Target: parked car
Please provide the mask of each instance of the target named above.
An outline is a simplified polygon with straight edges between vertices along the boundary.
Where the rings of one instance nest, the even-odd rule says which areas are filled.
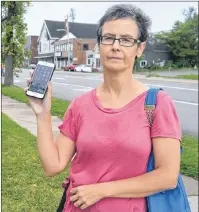
[[[81,65],[77,65],[75,68],[75,71],[78,72],[92,72],[92,67],[88,65],[82,64]]]
[[[70,64],[72,65],[65,66],[63,67],[64,71],[74,71],[76,66],[76,64]]]

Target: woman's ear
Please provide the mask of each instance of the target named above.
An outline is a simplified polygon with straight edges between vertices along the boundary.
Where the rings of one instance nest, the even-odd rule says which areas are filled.
[[[137,52],[137,54],[136,58],[142,57],[141,56],[146,46],[146,42],[141,42],[138,47]]]

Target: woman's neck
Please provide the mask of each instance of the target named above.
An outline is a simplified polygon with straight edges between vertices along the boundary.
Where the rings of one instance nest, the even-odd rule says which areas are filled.
[[[120,108],[127,104],[147,89],[142,83],[134,79],[131,72],[121,73],[113,73],[104,71],[104,81],[97,89],[96,94],[101,104],[104,108]]]
[[[103,92],[108,93],[112,96],[117,98],[121,96],[123,96],[123,94],[130,94],[133,89],[133,84],[132,73],[130,72],[126,72],[116,73],[118,74],[111,72],[106,72],[105,70],[104,75],[104,83],[102,84],[102,88]]]

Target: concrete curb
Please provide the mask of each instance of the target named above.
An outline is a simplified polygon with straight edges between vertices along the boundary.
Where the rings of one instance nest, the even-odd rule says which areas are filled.
[[[198,212],[198,196],[189,196],[188,199],[191,209],[191,212]]]

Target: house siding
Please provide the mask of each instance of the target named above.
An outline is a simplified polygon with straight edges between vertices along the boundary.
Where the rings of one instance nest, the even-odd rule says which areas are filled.
[[[155,63],[161,62],[163,61],[168,62],[166,61],[171,60],[171,53],[169,52],[153,51],[144,51],[145,59],[146,61],[147,59],[147,64],[149,65],[153,64],[153,60],[154,62]]]
[[[55,40],[51,39],[50,40],[50,35],[49,35],[45,24],[44,24],[41,34],[40,40],[39,43],[39,51],[38,49],[39,54],[52,53],[54,52],[54,45],[51,43]]]

